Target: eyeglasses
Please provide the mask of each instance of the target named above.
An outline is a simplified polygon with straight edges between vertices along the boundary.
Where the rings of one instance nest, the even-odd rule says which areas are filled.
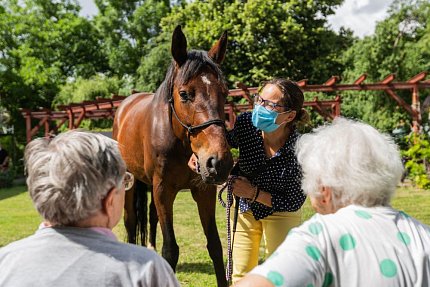
[[[278,111],[280,107],[281,108],[285,108],[287,110],[284,112],[287,112],[291,110],[288,106],[280,105],[276,103],[272,102],[268,100],[263,99],[259,94],[255,94],[253,95],[254,99],[254,103],[260,105],[264,107],[268,110],[273,111]]]
[[[128,172],[126,172],[123,180],[123,183],[126,191],[131,189],[133,187],[134,183],[134,177],[132,173]]]

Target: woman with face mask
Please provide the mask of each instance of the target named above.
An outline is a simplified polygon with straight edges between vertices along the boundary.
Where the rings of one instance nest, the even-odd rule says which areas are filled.
[[[294,148],[299,135],[296,129],[296,124],[300,122],[307,122],[309,118],[308,114],[303,108],[304,96],[297,84],[289,80],[283,79],[274,79],[264,83],[258,95],[254,98],[254,108],[252,112],[246,112],[239,115],[234,127],[227,135],[229,143],[232,147],[239,149],[239,163],[234,167],[240,169],[237,176],[232,185],[234,194],[239,200],[239,212],[234,240],[233,253],[233,282],[237,281],[258,264],[260,244],[262,237],[264,241],[266,259],[282,243],[290,229],[301,224],[301,208],[306,198],[301,189],[301,172],[295,155]],[[191,168],[196,168],[192,157],[189,164]]]

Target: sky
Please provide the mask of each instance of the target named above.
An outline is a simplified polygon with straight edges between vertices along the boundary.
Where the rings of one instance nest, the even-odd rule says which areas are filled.
[[[349,28],[353,31],[355,35],[361,38],[365,36],[373,34],[377,22],[382,20],[386,17],[388,8],[393,1],[394,0],[344,0],[344,3],[336,10],[336,14],[329,17],[328,20],[330,26],[336,31],[342,26]],[[97,8],[92,0],[78,0],[82,6],[81,15],[88,17],[90,17],[98,13]]]

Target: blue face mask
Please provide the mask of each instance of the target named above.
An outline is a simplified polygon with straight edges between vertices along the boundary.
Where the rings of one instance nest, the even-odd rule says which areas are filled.
[[[270,111],[268,110],[264,107],[260,105],[255,105],[252,114],[252,122],[255,127],[265,132],[269,133],[274,131],[281,126],[275,123],[278,115],[279,114],[275,111]]]

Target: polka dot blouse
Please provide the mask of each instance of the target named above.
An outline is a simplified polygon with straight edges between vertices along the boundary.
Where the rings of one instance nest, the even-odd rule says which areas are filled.
[[[430,286],[430,227],[423,224],[401,211],[382,206],[369,208],[356,205],[351,205],[339,210],[335,214],[323,215],[317,214],[300,226],[291,230],[286,239],[270,257],[261,265],[250,272],[264,276],[276,286],[416,286]]]
[[[252,184],[257,186],[260,189],[271,194],[272,200],[272,207],[266,206],[258,202],[250,203],[242,197],[239,202],[240,211],[244,212],[250,209],[257,220],[266,217],[274,212],[282,212],[286,211],[290,212],[297,211],[303,204],[306,198],[301,188],[301,172],[294,151],[294,147],[299,134],[296,130],[291,134],[284,146],[279,149],[273,157],[269,158],[265,154],[262,135],[262,131],[256,128],[252,123],[252,113],[248,112],[239,115],[233,129],[228,133],[227,138],[231,146],[239,149],[239,164],[241,172],[246,175],[252,175],[258,172],[253,179],[248,178]]]

